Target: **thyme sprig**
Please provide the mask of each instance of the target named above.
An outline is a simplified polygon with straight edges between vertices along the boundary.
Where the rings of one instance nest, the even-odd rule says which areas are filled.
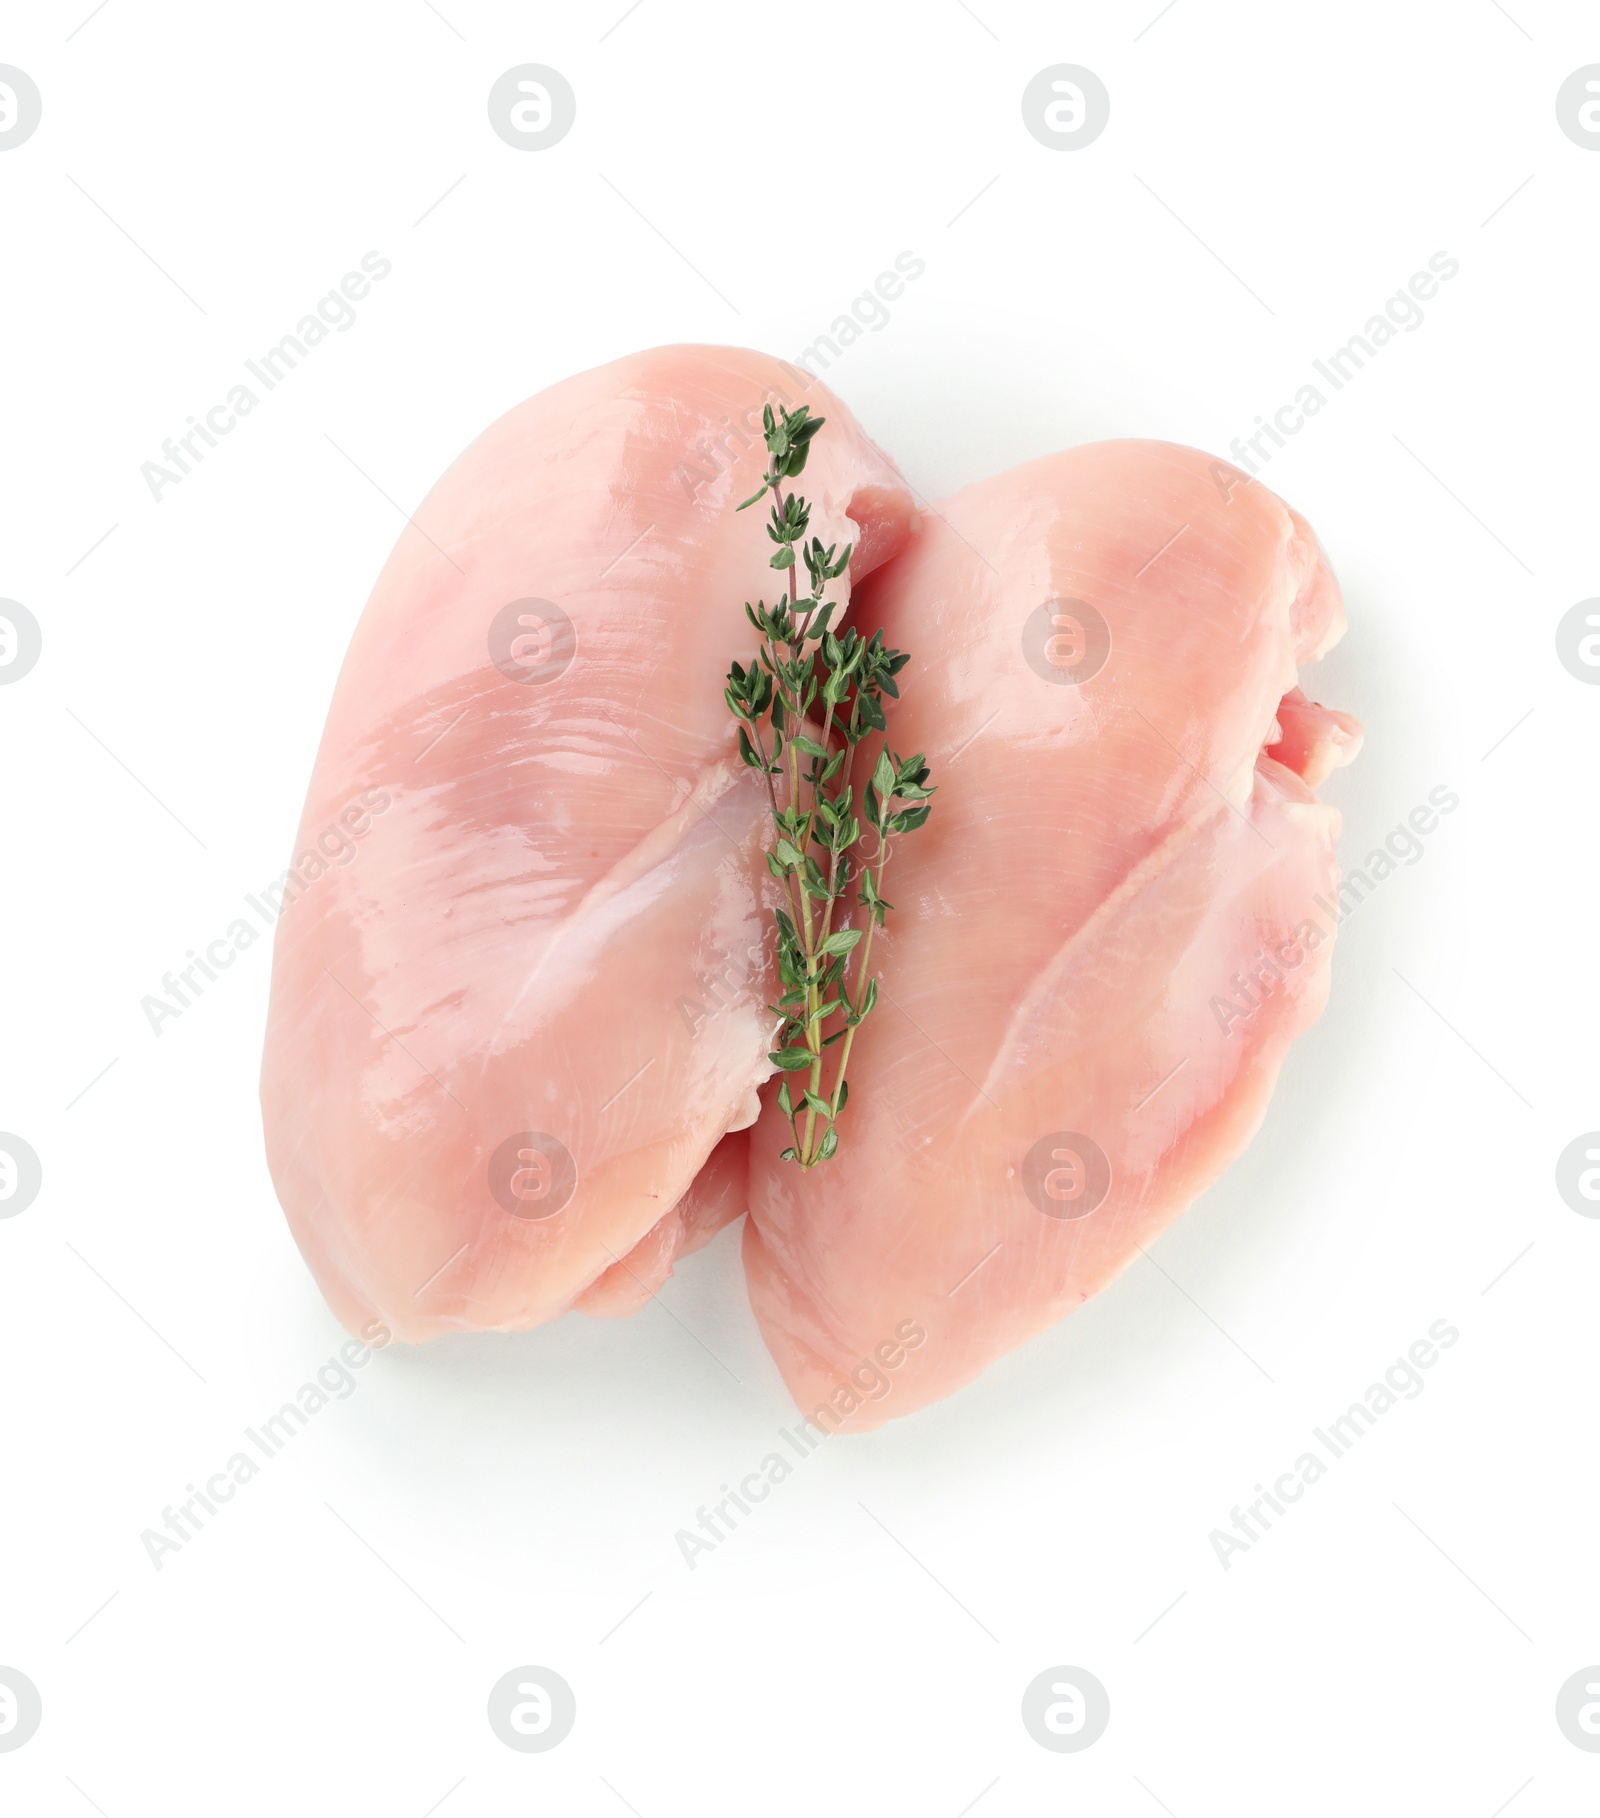
[[[857,1030],[876,1007],[880,980],[869,971],[873,938],[892,906],[881,893],[893,842],[927,822],[933,791],[922,752],[904,760],[882,745],[858,800],[852,778],[857,746],[888,727],[882,697],[898,698],[896,678],[911,658],[885,645],[882,630],[865,639],[853,626],[837,632],[830,627],[838,601],[826,597],[827,587],[848,571],[853,548],[808,539],[810,504],[783,486],[801,474],[823,418],[768,405],[763,413],[768,466],[762,486],[738,510],[772,497],[766,533],[776,548],[769,565],[786,576],[787,586],[773,605],[745,603],[745,612],[760,639],[754,663],[731,665],[724,694],[737,723],[741,760],[764,774],[777,833],[766,864],[783,889],[786,906],[775,909],[781,999],[769,1008],[781,1020],[771,1060],[782,1072],[776,1102],[789,1123],[792,1142],[781,1156],[807,1170],[838,1151],[838,1119],[848,1100],[847,1069]],[[809,593],[799,594],[797,553],[809,579]],[[824,1086],[828,1049],[834,1048],[831,1084]]]

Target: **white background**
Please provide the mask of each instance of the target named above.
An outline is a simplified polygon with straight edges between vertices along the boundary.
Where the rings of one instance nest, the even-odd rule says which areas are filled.
[[[1600,20],[1578,0],[1174,0],[1050,6],[1017,0],[827,0],[789,8],[684,0],[521,6],[482,0],[172,4],[9,3],[0,50],[44,95],[40,130],[0,160],[0,589],[43,624],[43,660],[0,698],[5,914],[0,1122],[40,1152],[43,1192],[0,1228],[0,1659],[41,1688],[43,1726],[0,1766],[7,1814],[594,1813],[1152,1814],[1595,1811],[1600,1767],[1555,1725],[1557,1687],[1600,1656],[1594,1460],[1600,1230],[1556,1194],[1556,1155],[1597,1124],[1594,816],[1600,697],[1557,663],[1556,621],[1600,585],[1595,539],[1599,160],[1557,130],[1557,86],[1600,55]],[[560,377],[648,344],[736,340],[792,358],[907,249],[928,269],[827,376],[927,496],[1069,443],[1137,433],[1227,450],[1442,249],[1462,271],[1264,472],[1316,526],[1345,585],[1352,630],[1314,686],[1369,728],[1360,763],[1331,781],[1354,864],[1439,784],[1462,805],[1344,926],[1328,1013],[1290,1059],[1261,1139],[1113,1290],[954,1399],[876,1434],[828,1444],[691,1574],[673,1535],[767,1452],[791,1408],[749,1316],[733,1230],[687,1264],[639,1318],[388,1351],[159,1573],[139,1540],[342,1342],[290,1240],[265,1171],[255,1090],[269,969],[263,942],[157,1039],[139,1001],[284,866],[338,661],[405,510],[502,410]],[[158,505],[139,470],[373,248],[394,268],[338,333]],[[1439,1318],[1461,1339],[1272,1532],[1223,1571],[1208,1537]],[[488,129],[490,83],[526,61],[553,64],[577,92],[576,127],[547,152],[513,151]],[[1023,1686],[1055,1664],[1084,1666],[1109,1688],[1111,1726],[1082,1754],[1047,1753],[1021,1726]],[[1023,129],[1022,88],[1055,62],[1088,65],[1111,92],[1110,127],[1082,152],[1046,150]],[[578,1723],[549,1754],[508,1751],[484,1718],[490,1684],[532,1662],[572,1683]]]

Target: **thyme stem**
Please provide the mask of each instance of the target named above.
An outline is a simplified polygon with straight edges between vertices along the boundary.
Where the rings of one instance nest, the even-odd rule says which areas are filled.
[[[776,550],[770,564],[787,575],[775,605],[745,603],[745,612],[759,639],[756,659],[748,668],[733,662],[723,692],[737,723],[741,760],[763,772],[776,837],[766,863],[782,889],[786,907],[775,910],[780,984],[778,1046],[768,1057],[782,1074],[775,1097],[793,1139],[783,1156],[807,1170],[836,1153],[855,1032],[877,1004],[878,980],[869,973],[874,934],[891,907],[880,893],[892,838],[925,824],[933,792],[921,752],[903,761],[883,744],[857,804],[853,775],[857,745],[888,728],[882,699],[899,696],[895,678],[911,659],[885,646],[881,630],[867,640],[853,627],[836,633],[829,626],[839,601],[825,597],[828,584],[848,572],[852,550],[806,540],[811,508],[782,484],[801,473],[822,419],[769,406],[763,411],[768,461],[760,489],[739,510],[772,496],[768,535]],[[852,877],[851,855],[863,836],[863,820],[879,837],[877,868],[863,861],[852,903],[859,925],[836,928]],[[824,1091],[826,1049],[842,1041],[830,1091]],[[810,592],[799,593],[798,560],[806,564]],[[797,1103],[791,1079],[806,1077]],[[820,724],[810,716],[821,694]],[[836,1015],[843,1025],[824,1033]]]

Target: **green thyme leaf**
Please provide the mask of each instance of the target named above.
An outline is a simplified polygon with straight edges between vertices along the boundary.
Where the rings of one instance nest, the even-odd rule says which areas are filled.
[[[855,1030],[876,1005],[879,980],[869,972],[873,936],[892,908],[880,892],[884,871],[898,839],[925,824],[932,792],[923,753],[903,761],[881,749],[858,796],[849,776],[858,744],[888,728],[883,698],[898,699],[895,681],[910,655],[887,647],[881,629],[866,638],[852,626],[835,627],[842,603],[828,596],[829,585],[848,573],[854,545],[826,544],[811,531],[811,503],[783,483],[802,474],[823,418],[767,403],[761,412],[768,464],[760,488],[737,509],[768,501],[769,564],[782,577],[776,601],[744,602],[745,619],[756,635],[754,657],[732,662],[723,688],[742,765],[762,771],[777,836],[764,859],[783,902],[773,907],[781,998],[769,1010],[779,1023],[770,1063],[782,1074],[775,1099],[796,1140],[781,1155],[806,1170],[838,1152],[838,1118],[849,1098],[846,1074]],[[797,1099],[787,1076],[810,1071]],[[865,826],[879,835],[870,856],[861,842]],[[838,1048],[829,1078],[824,1078],[829,1048]],[[802,566],[809,586],[803,595],[797,576]],[[834,1019],[843,1024],[826,1036],[821,1031]]]

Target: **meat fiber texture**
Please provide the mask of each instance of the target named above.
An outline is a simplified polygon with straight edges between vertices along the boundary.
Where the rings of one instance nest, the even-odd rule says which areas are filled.
[[[339,678],[296,849],[364,802],[349,864],[300,868],[278,932],[262,1093],[269,1163],[293,1231],[333,1309],[353,1329],[379,1316],[399,1338],[530,1326],[565,1312],[632,1313],[687,1253],[747,1210],[743,1254],[755,1316],[798,1407],[824,1429],[862,1431],[947,1395],[1110,1282],[1251,1140],[1289,1046],[1327,997],[1338,818],[1313,787],[1360,743],[1357,723],[1308,699],[1299,672],[1343,632],[1339,588],[1306,522],[1258,484],[1190,449],[1133,441],[1071,450],[974,486],[919,517],[895,468],[817,381],[787,364],[741,350],[675,347],[637,356],[555,386],[507,415],[464,454],[420,508],[380,577]],[[823,542],[854,541],[852,621],[912,654],[888,728],[897,752],[926,751],[939,789],[928,827],[896,843],[884,888],[895,907],[873,950],[880,1005],[857,1034],[837,1156],[805,1174],[777,1157],[789,1138],[770,1081],[776,995],[766,790],[739,762],[720,680],[755,649],[742,602],[773,590],[758,513],[733,509],[761,483],[760,403],[770,398],[829,419],[799,482]]]
[[[1323,1008],[1334,919],[1317,905],[1337,898],[1337,812],[1316,799],[1309,782],[1356,748],[1355,722],[1314,706],[1298,687],[1298,667],[1324,652],[1345,629],[1339,589],[1307,524],[1272,494],[1190,449],[1133,440],[1070,450],[974,486],[935,507],[912,546],[857,595],[856,615],[912,655],[888,732],[896,751],[929,753],[939,790],[928,826],[893,848],[884,890],[895,906],[882,942],[880,1007],[858,1031],[847,1128],[836,1158],[805,1176],[778,1159],[788,1127],[770,1102],[753,1133],[744,1261],[756,1318],[798,1405],[822,1425],[865,1430],[948,1394],[1109,1284],[1252,1139],[1290,1044]]]
[[[766,547],[759,511],[735,512],[764,473],[760,407],[770,397],[793,405],[809,375],[759,353],[685,347],[644,353],[556,385],[505,415],[461,456],[419,508],[378,578],[338,680],[296,844],[301,853],[366,794],[389,798],[352,845],[355,857],[298,889],[278,925],[262,1086],[268,1161],[293,1232],[333,1309],[352,1330],[376,1315],[401,1339],[537,1325],[580,1303],[597,1312],[632,1311],[670,1270],[672,1257],[742,1212],[741,1139],[689,1193],[722,1138],[754,1122],[772,1029],[765,976],[768,812],[761,779],[740,764],[721,683],[732,660],[752,654],[743,602],[761,582]],[[829,421],[804,474],[818,536],[856,546],[856,578],[894,554],[909,534],[913,504],[903,481],[842,405],[812,385],[810,401]],[[754,985],[717,1015],[702,1015],[707,981],[746,973]]]

